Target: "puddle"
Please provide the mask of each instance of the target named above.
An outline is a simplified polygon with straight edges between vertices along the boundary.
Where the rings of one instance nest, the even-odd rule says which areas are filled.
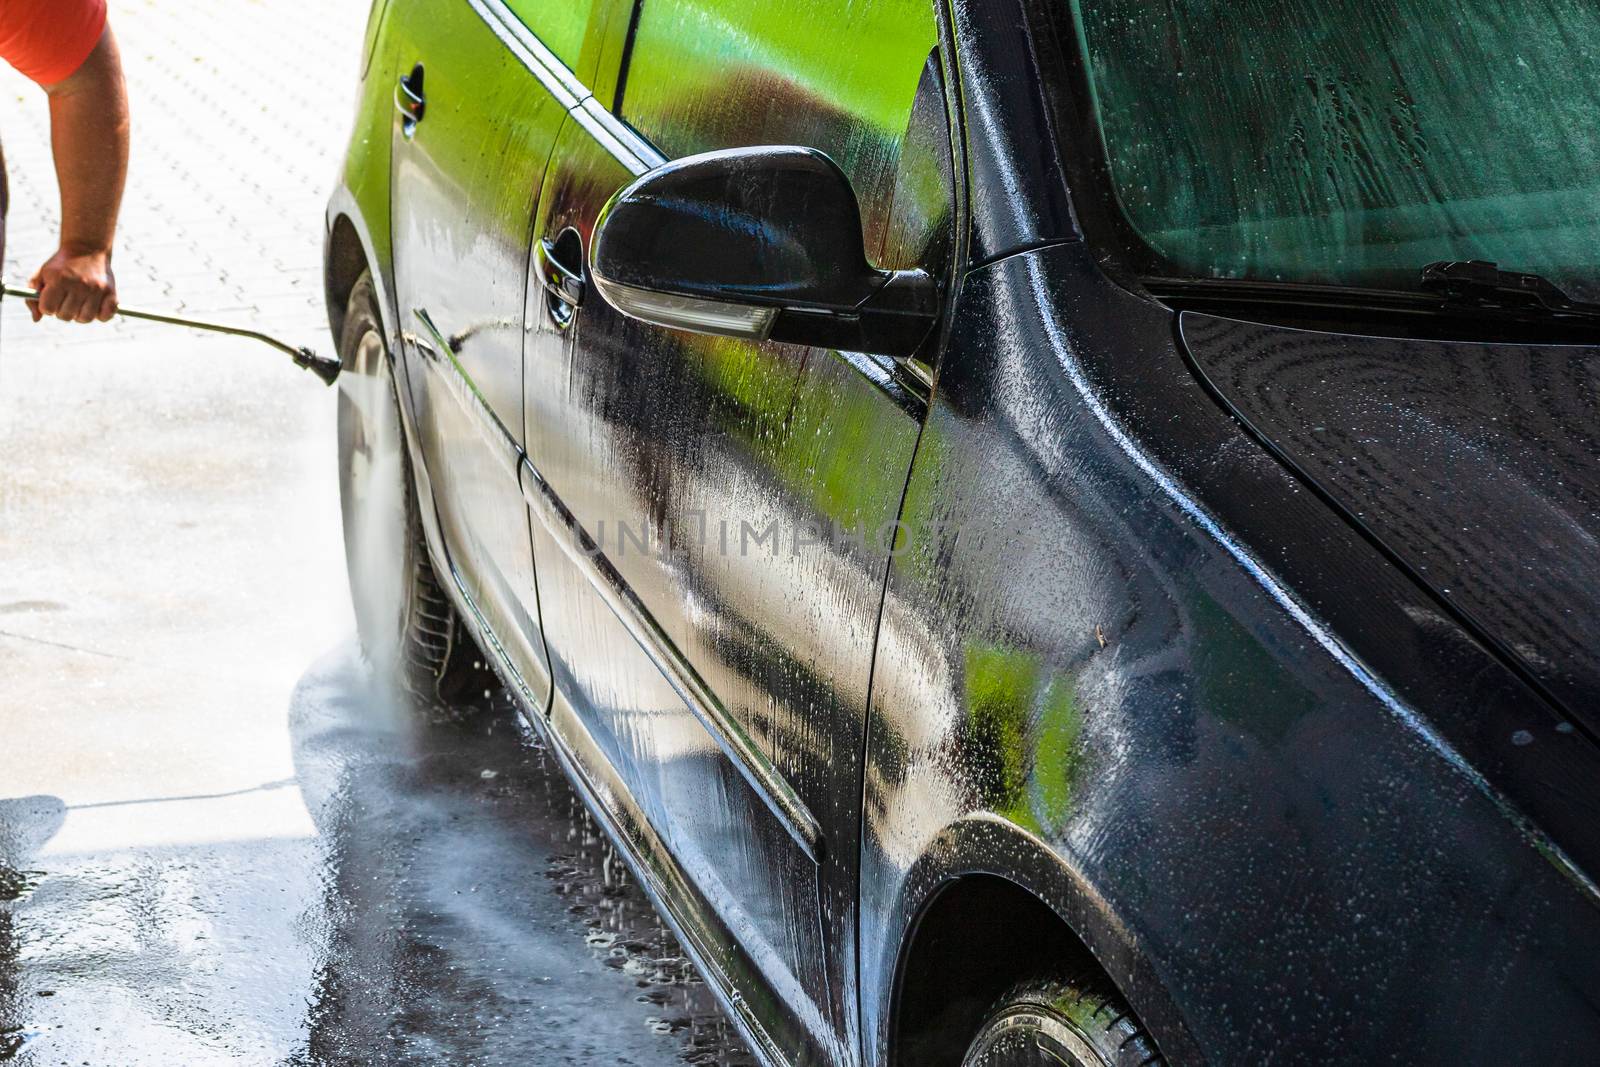
[[[32,893],[47,872],[34,870],[16,870],[8,867],[0,866],[0,903],[18,901],[24,899]]]
[[[557,896],[568,902],[566,911],[588,928],[584,940],[597,963],[631,977],[637,990],[632,1000],[651,1009],[645,1021],[653,1033],[679,1037],[682,1059],[689,1064],[725,1067],[755,1067],[756,1063],[672,933],[637,886],[625,864],[575,794],[569,794],[570,801],[564,816],[571,824],[574,846],[552,857],[545,875]],[[539,754],[547,774],[561,774],[546,754]]]
[[[362,669],[349,660],[326,663],[302,681],[289,721],[298,780],[325,849],[325,901],[305,922],[322,960],[310,996],[310,1042],[291,1065],[364,1064],[370,1048],[382,1047],[388,1064],[467,1062],[480,1065],[617,1063],[648,1067],[675,1062],[701,1067],[753,1067],[757,1062],[549,753],[503,702],[465,723],[419,722],[375,706]]]
[[[0,1061],[11,1060],[34,1040],[43,1035],[43,1031],[21,1027],[0,1029]]]

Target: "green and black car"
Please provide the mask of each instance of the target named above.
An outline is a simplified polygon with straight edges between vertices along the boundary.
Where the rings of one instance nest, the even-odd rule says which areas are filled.
[[[491,664],[552,748],[759,1055],[773,1065],[1423,1063],[1580,1063],[1600,1055],[1600,246],[1600,8],[1585,0],[1301,3],[1093,0],[377,0],[349,156],[328,212],[327,302],[346,366],[340,414],[347,541],[364,645],[424,703],[464,704],[479,660]]]

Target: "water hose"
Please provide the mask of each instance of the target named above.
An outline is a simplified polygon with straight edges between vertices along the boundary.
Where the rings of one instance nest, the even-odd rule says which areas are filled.
[[[119,307],[116,314],[127,318],[180,326],[255,340],[270,346],[289,356],[295,364],[312,372],[326,384],[331,386],[341,373],[342,365],[339,360],[321,357],[308,347],[294,346],[259,331],[170,315]],[[37,300],[37,291],[4,285],[0,291],[5,296],[19,297],[26,300]]]

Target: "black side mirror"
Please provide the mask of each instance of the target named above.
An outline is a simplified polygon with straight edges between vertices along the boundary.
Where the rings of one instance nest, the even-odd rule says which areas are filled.
[[[645,322],[699,333],[785,342],[902,357],[913,355],[929,333],[938,316],[938,285],[925,271],[880,271],[867,263],[858,202],[847,177],[827,155],[801,147],[758,147],[701,154],[674,161],[641,177],[613,197],[598,219],[591,248],[590,271],[597,290],[620,312]]]

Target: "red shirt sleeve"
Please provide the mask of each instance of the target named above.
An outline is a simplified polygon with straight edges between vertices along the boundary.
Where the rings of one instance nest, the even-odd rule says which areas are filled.
[[[63,80],[76,72],[100,40],[106,21],[106,0],[0,0],[0,57],[38,84],[47,86]]]

